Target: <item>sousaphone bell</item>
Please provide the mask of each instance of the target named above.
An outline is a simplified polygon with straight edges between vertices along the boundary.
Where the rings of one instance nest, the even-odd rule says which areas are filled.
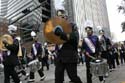
[[[62,18],[58,17],[53,17],[55,18],[52,18],[46,22],[44,28],[43,29],[43,33],[46,40],[51,43],[58,44],[63,44],[65,41],[60,38],[60,37],[55,35],[54,33],[54,29],[59,26],[62,28],[63,32],[67,33],[71,33],[72,31],[72,29],[70,23],[66,20]]]
[[[13,44],[13,39],[11,35],[7,34],[6,34],[0,37],[0,50],[4,51],[8,49],[5,48],[5,46],[3,42],[4,41],[8,42],[6,43],[10,45]]]

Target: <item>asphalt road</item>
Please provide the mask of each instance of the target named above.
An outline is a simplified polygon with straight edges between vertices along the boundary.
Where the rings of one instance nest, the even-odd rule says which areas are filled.
[[[125,83],[125,64],[121,65],[121,66],[116,68],[116,69],[109,73],[109,75],[106,79],[106,82],[104,83]],[[33,83],[54,83],[54,68],[55,68],[53,64],[52,66],[51,64],[50,69],[48,72],[45,68],[44,72],[46,76],[45,80],[44,81],[40,81],[40,78],[37,72],[35,74],[35,82]],[[85,65],[78,65],[78,74],[83,82],[84,83],[86,83],[86,71],[85,73],[86,68]],[[0,83],[5,83],[3,82],[4,80],[4,75],[2,72],[0,75]],[[100,83],[98,79],[98,77],[94,76],[93,77],[93,83]],[[69,83],[69,79],[66,72],[65,73],[65,82],[63,83]],[[27,83],[27,80],[24,80],[24,77],[23,77],[20,79],[24,82],[22,83]],[[13,83],[12,81],[11,83]]]

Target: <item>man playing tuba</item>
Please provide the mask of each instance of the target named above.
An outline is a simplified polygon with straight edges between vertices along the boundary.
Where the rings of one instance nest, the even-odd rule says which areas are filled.
[[[22,83],[19,78],[17,72],[16,73],[15,68],[19,63],[17,54],[18,54],[19,47],[19,43],[17,39],[16,40],[16,35],[17,27],[13,25],[9,25],[8,27],[8,31],[10,35],[4,35],[2,41],[4,45],[7,50],[5,51],[3,51],[3,57],[4,71],[4,83],[10,83],[10,76],[12,76],[12,80],[13,79],[15,83]],[[8,40],[11,39],[11,36],[13,40]],[[10,44],[9,41],[13,42]]]
[[[55,64],[56,68],[55,66],[55,83],[63,83],[64,79],[64,71],[66,70],[71,81],[71,82],[76,83],[82,83],[82,82],[78,75],[77,74],[77,59],[78,55],[76,54],[78,54],[77,49],[78,49],[77,47],[78,45],[79,35],[78,33],[76,24],[72,23],[71,24],[72,32],[68,34],[65,33],[61,28],[62,27],[56,27],[54,31],[54,34],[61,38],[61,39],[65,41],[65,43],[63,43],[63,44],[59,46],[59,48],[57,52],[57,56]],[[67,16],[65,11],[64,10],[61,10],[57,11],[57,16],[63,18],[67,20]],[[71,27],[66,27],[69,28]]]

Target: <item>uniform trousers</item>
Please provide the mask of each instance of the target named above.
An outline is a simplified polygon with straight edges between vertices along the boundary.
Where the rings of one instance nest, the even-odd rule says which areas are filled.
[[[118,53],[114,53],[115,59],[117,66],[120,65],[119,61],[119,57]]]
[[[4,74],[5,80],[4,78],[4,83],[10,83],[10,76],[12,76],[12,80],[13,79],[15,83],[19,83],[20,81],[19,77],[18,76],[18,75],[15,70],[15,66],[12,66],[4,65]]]
[[[44,75],[42,68],[41,69],[37,71],[39,73],[40,77],[43,77]],[[36,72],[31,72],[30,70],[30,79],[34,79],[35,77],[34,73]]]
[[[66,73],[67,72],[70,79],[73,83],[82,83],[82,82],[78,76],[77,75],[77,63],[63,63],[60,61],[56,61],[56,62],[55,66],[56,64],[55,72],[55,83],[63,83],[64,79],[64,72],[66,69]]]
[[[85,59],[86,61],[86,74],[87,78],[86,76],[87,80],[87,83],[92,83],[92,75],[90,69],[90,64],[91,58],[87,57],[87,54]],[[103,81],[103,76],[99,76],[99,81]],[[92,53],[91,55],[93,55]]]
[[[44,66],[48,67],[47,68],[47,70],[49,70],[49,66],[48,59],[48,55],[47,57],[43,57],[42,60],[42,70],[44,70]]]

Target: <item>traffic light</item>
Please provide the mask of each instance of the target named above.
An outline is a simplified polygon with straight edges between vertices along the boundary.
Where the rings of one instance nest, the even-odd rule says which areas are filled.
[[[29,9],[26,9],[22,11],[22,13],[27,14],[31,12]]]

